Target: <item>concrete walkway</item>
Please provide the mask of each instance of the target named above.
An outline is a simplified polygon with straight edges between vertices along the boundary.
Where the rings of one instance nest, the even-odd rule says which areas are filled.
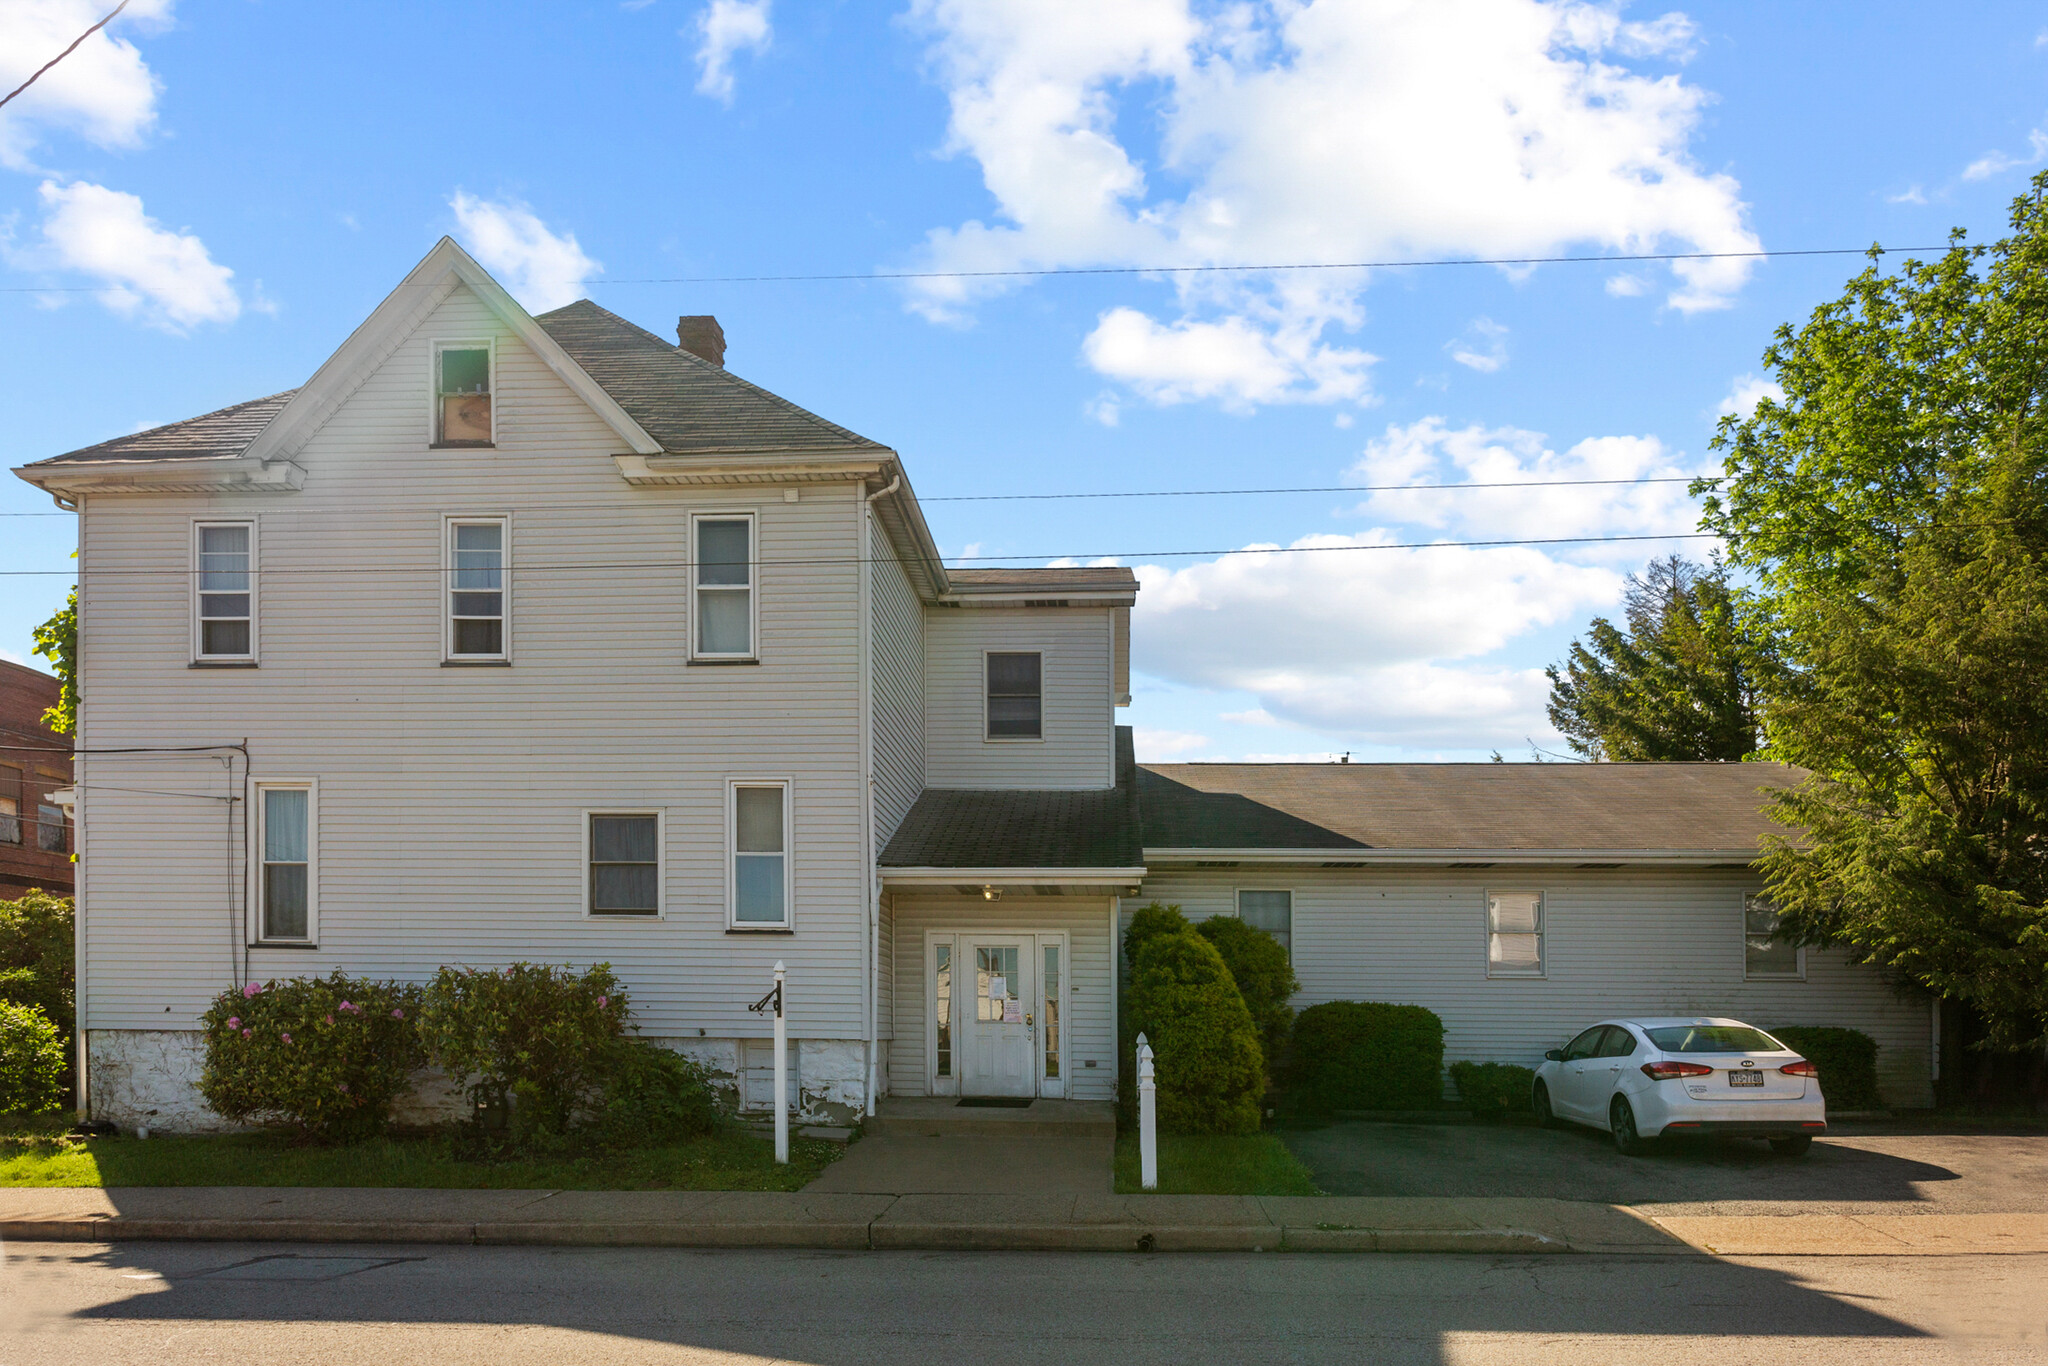
[[[102,1242],[135,1239],[932,1250],[1473,1252],[1770,1255],[1923,1255],[2048,1252],[2048,1214],[1841,1216],[1660,1217],[1625,1206],[1546,1199],[932,1194],[514,1191],[228,1187],[15,1189],[0,1190],[0,1240]]]
[[[1017,1108],[964,1107],[952,1098],[890,1098],[884,1099],[860,1140],[807,1187],[804,1193],[920,1194],[1028,1196],[1109,1195],[1113,1192],[1114,1112],[1110,1104],[1039,1100]]]

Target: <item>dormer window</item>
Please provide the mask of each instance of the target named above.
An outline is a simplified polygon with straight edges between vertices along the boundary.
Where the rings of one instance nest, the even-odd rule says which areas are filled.
[[[480,447],[494,444],[492,365],[492,349],[488,343],[438,343],[436,348],[435,363],[436,394],[435,445],[454,447]]]

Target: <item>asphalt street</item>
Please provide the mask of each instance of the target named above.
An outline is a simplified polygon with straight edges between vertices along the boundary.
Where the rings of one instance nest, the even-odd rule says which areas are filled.
[[[0,1271],[0,1360],[11,1366],[210,1362],[397,1363],[814,1363],[831,1366],[953,1361],[1000,1366],[1302,1362],[1445,1363],[1650,1361],[1736,1363],[2042,1362],[2048,1355],[2048,1256],[1764,1259],[1350,1255],[1195,1255],[822,1253],[141,1243],[110,1246],[13,1244]]]

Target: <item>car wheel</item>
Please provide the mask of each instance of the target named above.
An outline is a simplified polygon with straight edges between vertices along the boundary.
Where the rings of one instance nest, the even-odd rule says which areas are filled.
[[[1542,1128],[1560,1128],[1560,1123],[1552,1107],[1547,1087],[1539,1081],[1534,1087],[1532,1099],[1532,1109],[1537,1122]]]
[[[1804,1155],[1812,1147],[1813,1139],[1812,1135],[1791,1135],[1769,1139],[1770,1146],[1775,1153],[1783,1156],[1794,1157]]]
[[[1610,1109],[1610,1126],[1616,1152],[1626,1156],[1642,1156],[1648,1151],[1649,1143],[1639,1134],[1632,1108],[1626,1098],[1616,1097]]]

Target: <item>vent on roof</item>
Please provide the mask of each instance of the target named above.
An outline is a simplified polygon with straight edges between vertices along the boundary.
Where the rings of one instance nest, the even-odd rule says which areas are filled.
[[[1581,869],[1614,869],[1623,866],[1620,862],[1582,862],[1575,866]]]
[[[1325,868],[1358,868],[1368,866],[1364,863],[1355,861],[1325,861],[1320,865]]]
[[[718,320],[713,315],[686,315],[679,318],[677,333],[680,348],[716,366],[723,367],[726,353],[726,339]]]
[[[1495,866],[1493,862],[1453,862],[1447,866],[1453,868],[1470,869],[1489,868]]]
[[[1070,605],[1069,599],[1026,599],[1023,605],[1028,608],[1064,608]]]
[[[1197,861],[1195,867],[1220,868],[1234,868],[1239,866],[1239,861]]]

